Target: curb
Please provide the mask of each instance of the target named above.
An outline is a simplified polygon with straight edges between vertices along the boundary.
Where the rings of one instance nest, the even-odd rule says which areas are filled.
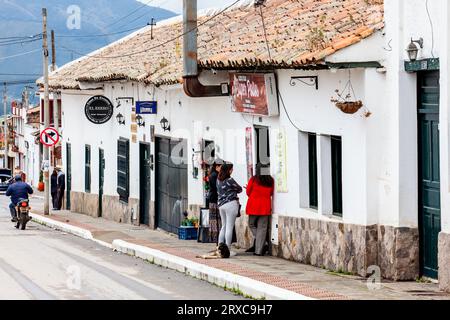
[[[43,225],[47,226],[58,231],[61,231],[72,234],[87,240],[94,240],[94,238],[91,232],[87,230],[64,223],[32,213],[32,220],[37,223]]]
[[[182,258],[154,249],[134,244],[121,240],[114,240],[112,245],[114,250],[149,261],[151,263],[177,271],[222,287],[241,292],[243,295],[247,295],[257,299],[280,300],[315,300],[315,299],[287,290],[258,281],[214,268]]]
[[[249,278],[238,275],[198,263],[154,249],[117,239],[110,244],[94,238],[91,232],[87,230],[35,214],[31,218],[36,223],[44,225],[56,230],[72,234],[87,240],[93,241],[103,246],[122,253],[142,259],[159,266],[174,270],[221,287],[236,291],[245,296],[249,296],[256,299],[281,300],[315,300],[315,299]]]

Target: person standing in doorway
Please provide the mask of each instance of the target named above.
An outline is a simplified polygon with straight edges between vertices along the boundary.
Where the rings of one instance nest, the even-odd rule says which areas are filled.
[[[238,194],[242,192],[242,187],[231,177],[233,170],[233,164],[229,163],[224,163],[221,167],[218,177],[217,185],[218,193],[218,205],[222,223],[222,227],[219,236],[219,244],[226,244],[230,249],[232,243],[235,224],[236,219],[239,213],[239,201]]]
[[[58,204],[58,172],[56,168],[55,167],[51,175],[51,188],[52,206],[53,210],[55,210],[57,208]]]
[[[65,175],[61,168],[57,167],[58,174],[57,177],[57,205],[56,209],[59,210],[61,210],[65,191]]]
[[[224,162],[220,159],[215,160],[210,169],[208,177],[209,191],[208,195],[209,211],[209,233],[210,241],[218,245],[219,238],[219,234],[221,229],[221,220],[218,207],[218,198],[217,181],[221,166]]]
[[[249,217],[249,226],[254,238],[254,246],[245,252],[253,252],[256,256],[261,256],[265,254],[267,250],[266,242],[269,220],[272,213],[272,199],[274,192],[274,181],[269,172],[269,167],[264,165],[258,164],[256,168],[256,175],[250,179],[246,188],[246,191],[248,198],[246,209],[246,213]]]

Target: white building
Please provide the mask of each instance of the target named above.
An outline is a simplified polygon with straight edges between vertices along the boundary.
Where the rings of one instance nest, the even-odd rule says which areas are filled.
[[[440,256],[439,280],[443,289],[450,290],[449,259],[450,208],[444,203],[448,196],[448,165],[439,166],[448,162],[448,101],[447,76],[448,72],[448,6],[445,0],[429,2],[430,20],[435,23],[432,34],[423,0],[386,0],[361,2],[324,0],[324,6],[309,7],[304,12],[302,1],[268,2],[264,10],[269,57],[260,14],[251,6],[242,6],[225,13],[207,12],[199,17],[199,64],[204,92],[217,91],[217,97],[188,97],[185,92],[195,91],[195,86],[182,89],[182,20],[174,18],[153,28],[154,39],[150,41],[150,28],[143,29],[120,41],[60,68],[51,75],[51,88],[61,91],[62,109],[63,162],[68,178],[69,207],[74,211],[132,224],[146,224],[176,233],[182,211],[197,213],[205,204],[203,154],[206,146],[213,143],[216,155],[235,163],[234,178],[244,186],[251,170],[261,158],[258,148],[269,147],[271,170],[277,182],[272,223],[273,253],[281,257],[335,270],[341,270],[366,275],[370,266],[379,266],[384,277],[397,280],[409,280],[423,276],[438,278],[437,252]],[[232,98],[228,95],[220,96],[236,73],[242,75],[275,74],[277,91],[273,81],[257,88],[273,91],[275,111],[270,117],[232,111]],[[113,105],[113,118],[103,124],[95,124],[85,116],[85,106],[93,96],[106,97]],[[439,57],[442,76],[438,86],[437,60],[426,60],[410,63],[405,50],[412,38],[424,38],[424,48],[419,51],[419,60]],[[363,107],[353,114],[343,113],[330,98],[337,98],[335,90],[355,101],[362,101]],[[417,129],[419,124],[430,129],[429,139],[441,151],[425,149]],[[149,115],[138,115],[137,102],[157,101],[157,113]],[[418,181],[424,169],[423,155],[431,155],[433,179]],[[243,246],[251,243],[244,216],[239,221],[239,240]],[[423,109],[431,108],[435,112],[435,104],[441,104],[439,116],[421,118]],[[431,206],[422,190],[432,190],[431,196],[442,198]],[[430,216],[436,220],[428,228],[419,228]],[[441,244],[437,251],[437,236],[441,230],[438,221],[442,221]],[[440,119],[440,132],[434,130],[436,118]],[[421,97],[426,104],[418,105],[417,97]],[[247,198],[242,195],[241,201],[244,206]]]

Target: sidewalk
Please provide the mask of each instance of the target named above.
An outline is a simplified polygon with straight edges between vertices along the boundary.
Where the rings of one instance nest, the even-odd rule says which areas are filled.
[[[214,249],[214,245],[180,240],[175,236],[162,231],[155,231],[147,228],[117,223],[100,218],[96,219],[85,215],[64,211],[54,212],[49,216],[42,216],[42,210],[34,208],[33,217],[34,221],[62,231],[95,241],[114,250],[144,259],[155,264],[182,272],[252,298],[309,300],[314,299],[339,300],[346,299],[403,299],[407,300],[422,299],[450,299],[450,295],[440,292],[437,284],[413,282],[395,282],[383,281],[380,289],[370,290],[367,285],[367,279],[356,276],[348,276],[274,257],[258,257],[251,254],[246,254],[243,249],[237,249],[238,255],[229,259],[206,260],[195,257]]]

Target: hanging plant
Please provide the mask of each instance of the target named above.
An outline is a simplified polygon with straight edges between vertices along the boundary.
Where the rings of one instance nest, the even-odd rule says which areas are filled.
[[[357,100],[351,80],[351,73],[349,70],[349,79],[346,85],[342,91],[339,91],[337,88],[335,91],[337,98],[331,98],[331,102],[335,103],[336,107],[340,109],[343,112],[347,114],[353,114],[363,107],[363,103],[361,100]]]

